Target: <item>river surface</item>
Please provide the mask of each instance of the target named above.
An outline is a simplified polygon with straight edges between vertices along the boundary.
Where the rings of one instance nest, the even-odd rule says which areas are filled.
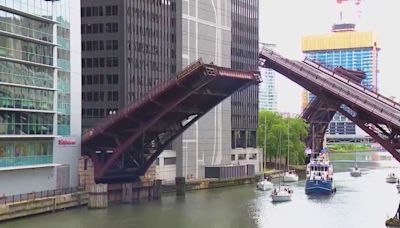
[[[5,223],[0,223],[0,228],[71,228],[112,228],[127,227],[150,228],[202,228],[249,227],[272,228],[304,228],[308,227],[341,228],[385,228],[384,222],[387,218],[393,216],[399,204],[400,195],[397,191],[395,184],[389,184],[385,182],[386,175],[393,170],[400,175],[400,166],[386,153],[357,153],[358,164],[363,173],[362,177],[357,178],[351,177],[348,171],[354,162],[354,157],[343,160],[334,161],[335,174],[334,179],[337,190],[336,194],[329,197],[307,197],[304,192],[304,181],[293,184],[294,194],[291,202],[272,204],[269,192],[256,191],[254,185],[249,185],[225,188],[187,192],[186,197],[176,197],[172,195],[164,195],[161,201],[143,202],[131,205],[116,205],[104,210],[73,209],[51,214],[46,214],[20,219]],[[342,157],[332,154],[330,158],[335,159]]]

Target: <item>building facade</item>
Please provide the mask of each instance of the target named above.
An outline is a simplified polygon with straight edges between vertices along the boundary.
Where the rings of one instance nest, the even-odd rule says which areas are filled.
[[[366,78],[362,81],[362,85],[373,91],[377,91],[378,71],[378,55],[379,49],[377,45],[377,40],[373,32],[365,32],[355,31],[355,24],[347,24],[343,25],[334,25],[332,33],[323,35],[316,35],[306,36],[302,38],[302,50],[306,57],[321,63],[329,67],[333,68],[338,66],[342,66],[348,69],[361,70],[366,73]],[[341,114],[337,113],[333,118],[327,130],[327,137],[339,137],[347,140],[356,137],[362,137],[366,135],[361,129],[356,126]],[[313,99],[313,95],[305,91],[303,98],[303,109]]]
[[[267,68],[260,68],[260,72],[262,77],[262,81],[259,85],[259,109],[261,110],[265,110],[273,112],[277,112],[277,96],[275,80],[276,76],[278,73],[275,71],[271,69]]]
[[[258,34],[259,12],[259,0],[232,0],[231,4],[231,46],[231,65],[232,69],[241,70],[258,70],[258,48],[259,38]],[[249,88],[235,93],[231,97],[232,127],[232,148],[256,148],[256,132],[258,125],[258,106],[259,98],[258,85],[251,85]]]
[[[81,100],[80,31],[79,0],[70,1],[66,0],[54,1],[38,0],[34,1],[8,0],[0,0],[0,194],[8,195],[78,186],[78,159],[80,155],[81,121]]]
[[[172,78],[181,67],[180,59],[181,47],[180,43],[181,35],[180,28],[181,6],[180,1],[171,0],[147,1],[119,0],[115,1],[101,0],[82,0],[81,14],[82,18],[82,99],[83,103],[82,116],[84,130],[93,126],[105,117],[116,113],[122,108],[146,95],[151,89],[168,79]]]
[[[231,1],[225,0],[214,1],[210,0],[188,1],[184,0],[182,3],[182,66],[184,67],[200,58],[206,63],[212,63],[220,66],[231,67]],[[204,177],[204,166],[230,164],[231,140],[231,99],[228,98],[201,118],[183,133],[182,150],[177,152],[177,176],[182,176],[191,179],[200,178]]]

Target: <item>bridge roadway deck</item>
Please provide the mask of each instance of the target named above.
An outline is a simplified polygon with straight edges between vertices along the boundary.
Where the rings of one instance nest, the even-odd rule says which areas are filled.
[[[400,105],[397,103],[377,93],[371,91],[344,78],[334,74],[334,72],[306,59],[304,62],[291,60],[285,58],[272,51],[264,49],[260,54],[268,58],[266,65],[283,74],[287,74],[287,69],[295,73],[286,76],[296,82],[300,82],[306,89],[315,94],[319,94],[320,87],[324,89],[322,90],[331,94],[345,102],[348,107],[357,106],[365,111],[373,114],[383,122],[392,127],[400,128]]]
[[[197,61],[178,73],[175,77],[155,88],[140,100],[130,104],[115,115],[111,115],[96,126],[85,133],[82,137],[82,154],[89,156],[92,160],[94,165],[95,180],[99,183],[123,182],[134,181],[145,173],[161,152],[175,140],[180,134],[214,107],[235,92],[260,82],[259,72],[247,71],[239,71],[210,64],[205,64],[201,61]]]

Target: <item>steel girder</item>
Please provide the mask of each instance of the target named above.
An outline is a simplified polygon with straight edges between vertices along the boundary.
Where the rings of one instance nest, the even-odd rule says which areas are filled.
[[[308,130],[308,135],[305,142],[306,146],[314,151],[321,151],[323,147],[324,139],[326,131],[332,119],[336,113],[336,108],[331,105],[327,100],[322,98],[322,96],[314,98],[307,106],[304,110],[301,116],[310,126]],[[335,73],[356,83],[360,84],[365,77],[365,73],[361,71],[349,70],[345,68],[341,67],[336,67],[334,70]]]
[[[154,90],[137,102],[131,104],[114,116],[110,116],[94,128],[84,134],[82,140],[82,153],[87,155],[93,160],[95,171],[95,181],[108,183],[132,181],[143,175],[163,150],[185,130],[206,113],[234,92],[260,82],[259,72],[237,71],[208,64],[199,61],[187,67],[174,78]]]
[[[400,155],[398,151],[400,148],[399,136],[400,132],[400,104],[377,93],[354,84],[357,78],[353,78],[352,83],[341,75],[335,74],[333,71],[315,63],[312,65],[309,60],[302,62],[287,59],[268,49],[264,49],[259,53],[260,66],[271,68],[285,76],[292,81],[306,89],[321,99],[332,108],[336,109],[362,129],[394,156],[396,160],[400,161]]]

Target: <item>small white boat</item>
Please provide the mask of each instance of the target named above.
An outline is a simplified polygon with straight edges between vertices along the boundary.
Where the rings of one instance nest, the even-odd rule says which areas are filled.
[[[353,167],[351,170],[350,175],[354,177],[360,177],[361,175],[362,174],[360,169],[356,166],[357,167]]]
[[[290,170],[286,172],[285,173],[283,177],[283,181],[286,182],[295,182],[299,180],[299,178],[297,174],[294,170]]]
[[[386,182],[389,183],[396,183],[398,178],[395,173],[392,172],[391,174],[390,172],[386,178]]]
[[[272,202],[282,202],[291,201],[292,196],[293,192],[292,190],[288,188],[285,188],[281,190],[279,189],[274,189],[274,190],[271,195],[272,199]]]
[[[269,181],[267,180],[263,180],[257,183],[257,189],[263,191],[267,191],[272,189],[273,188],[273,184]]]

